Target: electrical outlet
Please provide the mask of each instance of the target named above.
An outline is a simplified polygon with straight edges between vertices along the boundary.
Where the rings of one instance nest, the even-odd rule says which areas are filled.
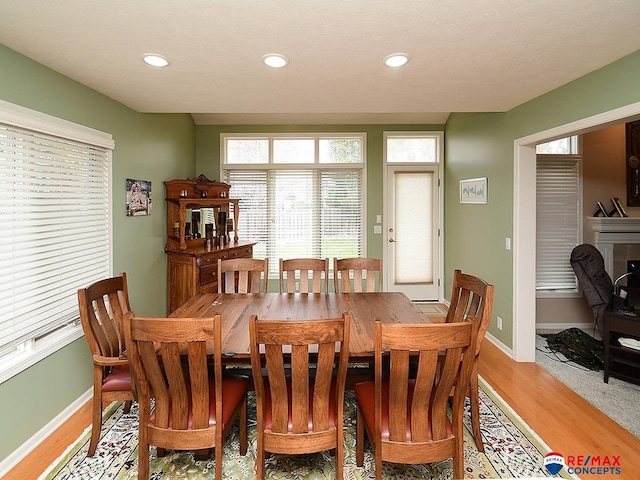
[[[499,317],[496,317],[497,324],[497,328],[500,330],[502,330],[503,327],[502,322],[502,318],[498,316]]]

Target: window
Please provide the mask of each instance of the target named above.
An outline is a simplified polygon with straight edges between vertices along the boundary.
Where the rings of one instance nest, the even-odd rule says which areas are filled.
[[[536,145],[536,154],[578,154],[578,136],[571,136]]]
[[[222,179],[231,185],[229,196],[240,199],[239,234],[242,238],[259,242],[254,248],[254,256],[258,258],[269,257],[271,278],[277,278],[278,258],[302,258],[361,257],[364,249],[364,184],[365,134],[348,134],[264,135],[250,137],[222,134],[223,155],[222,162]]]
[[[581,241],[581,157],[577,155],[537,155],[537,213],[536,244],[536,288],[538,297],[577,293],[577,280],[569,261],[571,252]]]
[[[439,143],[441,138],[441,134],[432,134],[417,133],[403,135],[395,134],[386,136],[386,163],[437,163],[439,160]]]
[[[0,227],[4,233],[0,238],[0,278],[4,279],[0,303],[0,382],[4,380],[81,336],[77,303],[77,289],[109,275],[111,266],[111,243],[110,168],[113,143],[110,135],[3,102],[0,106]]]

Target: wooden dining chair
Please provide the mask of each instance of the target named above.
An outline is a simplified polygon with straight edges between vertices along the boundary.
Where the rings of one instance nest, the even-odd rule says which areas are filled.
[[[251,358],[256,397],[257,419],[257,450],[256,467],[258,480],[264,479],[265,452],[297,455],[335,449],[336,479],[342,479],[344,458],[343,443],[343,405],[349,346],[350,316],[344,313],[341,318],[310,320],[258,320],[256,316],[251,316],[249,324]],[[264,354],[264,361],[267,377],[263,377],[261,350]]]
[[[346,258],[340,259],[334,258],[334,288],[336,293],[348,293],[352,292],[357,293],[372,292],[376,291],[376,271],[378,279],[377,283],[380,289],[382,288],[383,272],[382,259],[370,258]],[[351,284],[353,279],[353,289]]]
[[[279,277],[280,293],[324,293],[328,292],[328,279],[329,275],[328,264],[328,259],[312,259],[314,258],[290,259],[284,260],[281,258],[279,262],[280,266],[279,273]],[[298,289],[295,284],[299,285]]]
[[[138,388],[139,418],[138,479],[149,479],[149,446],[154,445],[160,449],[183,450],[201,450],[215,447],[215,479],[220,480],[222,476],[223,439],[227,434],[235,418],[239,416],[240,436],[240,454],[245,455],[247,448],[247,391],[249,384],[249,378],[237,376],[223,376],[221,354],[221,323],[219,314],[212,318],[141,318],[128,314],[125,319],[125,333],[129,359],[134,370]],[[209,369],[207,346],[213,349],[213,370]],[[154,404],[153,413],[151,406],[152,400]]]
[[[103,408],[115,401],[125,401],[125,412],[129,411],[132,401],[135,397],[134,385],[132,383],[129,364],[124,352],[125,348],[124,335],[122,328],[123,317],[130,310],[126,274],[122,273],[118,276],[98,281],[86,287],[78,290],[78,304],[82,327],[92,356],[93,364],[92,432],[87,456],[93,457],[100,437]]]
[[[357,403],[356,450],[356,465],[363,466],[365,433],[373,447],[376,480],[382,479],[382,461],[406,464],[423,464],[453,458],[454,478],[464,478],[463,439],[463,414],[465,390],[456,388],[451,407],[451,421],[447,415],[450,391],[457,385],[466,385],[472,372],[477,331],[476,320],[470,318],[468,322],[447,324],[382,324],[379,319],[375,321],[375,380],[356,384],[355,391]],[[418,357],[418,368],[415,377],[410,374],[410,359],[412,355]],[[390,357],[388,367],[383,375],[383,355]],[[438,362],[442,354],[445,361]]]
[[[268,281],[268,259],[238,258],[239,259],[218,260],[218,293],[266,293]]]
[[[478,377],[478,362],[481,346],[488,328],[492,311],[494,292],[494,286],[478,277],[464,273],[460,270],[455,270],[454,275],[451,301],[445,322],[448,323],[461,322],[473,317],[478,319],[478,328],[474,366],[467,392],[470,399],[471,415],[473,434],[478,451],[485,452],[480,427]]]

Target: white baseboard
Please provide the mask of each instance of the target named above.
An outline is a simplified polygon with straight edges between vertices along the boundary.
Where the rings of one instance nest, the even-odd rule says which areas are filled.
[[[92,398],[93,390],[93,386],[83,394],[30,438],[1,462],[0,463],[0,479],[13,468],[25,457],[31,452],[44,440],[63,424],[78,410]]]
[[[510,358],[512,359],[514,358],[512,349],[508,347],[502,342],[495,337],[489,332],[488,331],[485,335],[485,339],[488,340],[504,353]]]

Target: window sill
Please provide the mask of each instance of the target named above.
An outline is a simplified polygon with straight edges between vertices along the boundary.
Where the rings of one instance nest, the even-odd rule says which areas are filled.
[[[10,354],[0,360],[0,384],[13,377],[45,358],[68,345],[84,335],[81,325],[77,325],[70,325],[55,332],[37,341],[25,342],[17,351]]]

